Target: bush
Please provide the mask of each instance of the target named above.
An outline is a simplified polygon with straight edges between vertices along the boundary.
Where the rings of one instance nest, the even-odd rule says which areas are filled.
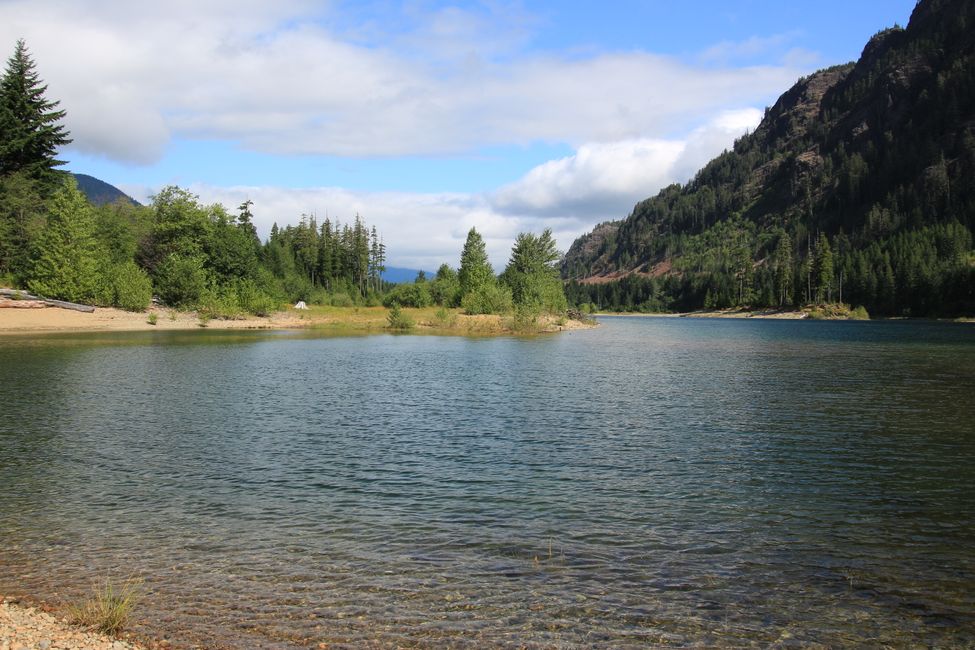
[[[527,305],[517,305],[514,310],[514,313],[510,323],[510,329],[515,332],[524,333],[533,333],[539,330],[538,322],[539,314],[539,310]]]
[[[311,296],[315,288],[310,279],[303,275],[295,273],[289,273],[284,279],[282,283],[284,291],[288,301],[293,304],[298,301],[310,302]]]
[[[427,282],[407,284],[399,284],[393,287],[386,295],[383,300],[384,306],[389,307],[395,303],[402,306],[421,308],[430,306],[433,302]]]
[[[849,318],[852,320],[869,320],[870,316],[864,306],[858,306],[851,311]]]
[[[486,284],[480,288],[465,295],[461,301],[461,305],[467,314],[473,315],[482,314],[504,314],[510,312],[512,308],[512,297],[511,290],[506,286],[500,286],[496,284]]]
[[[160,297],[166,304],[174,306],[188,306],[198,304],[207,288],[207,274],[203,267],[203,260],[198,257],[184,257],[177,254],[172,254],[166,258],[158,268],[156,274],[156,289]]]
[[[270,295],[258,287],[256,283],[250,280],[239,280],[235,283],[238,304],[243,311],[259,316],[267,316],[278,309],[279,303]]]
[[[147,273],[139,267],[132,260],[109,267],[109,277],[103,278],[103,284],[110,294],[110,304],[124,310],[137,312],[145,310],[151,302],[152,294],[152,283]]]
[[[317,287],[311,291],[306,302],[309,304],[322,305],[327,305],[330,303],[331,297],[325,289]]]
[[[218,286],[205,288],[196,306],[201,318],[205,315],[208,320],[213,318],[224,319],[234,319],[241,318],[244,312],[239,300],[237,292],[232,285]]]
[[[393,303],[387,316],[388,326],[391,329],[404,331],[413,329],[415,322],[407,314],[403,313],[399,305],[395,303]]]
[[[352,298],[346,293],[337,293],[331,296],[331,305],[337,307],[350,307],[355,304]]]

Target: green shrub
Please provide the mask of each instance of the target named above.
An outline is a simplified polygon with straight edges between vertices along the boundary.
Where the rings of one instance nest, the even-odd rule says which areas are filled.
[[[482,314],[504,314],[510,312],[512,308],[512,296],[510,288],[493,284],[485,284],[478,289],[467,294],[462,298],[461,305],[467,314],[473,315]]]
[[[103,285],[110,287],[111,305],[128,311],[144,311],[151,302],[152,294],[152,283],[147,273],[132,261],[128,261],[110,267],[111,276],[103,279]]]
[[[237,319],[242,317],[244,313],[236,289],[231,285],[218,286],[205,288],[197,304],[197,311],[201,314],[206,314],[209,318],[228,319]]]
[[[394,286],[386,295],[383,299],[384,306],[389,307],[395,303],[402,306],[420,308],[428,307],[433,304],[433,301],[428,283],[424,282],[409,284],[399,284]]]
[[[147,319],[147,323],[154,326],[157,324],[158,320],[158,316],[157,314],[153,312],[148,315]]]
[[[237,296],[237,303],[241,309],[245,312],[260,316],[267,316],[278,309],[279,303],[270,295],[258,287],[256,283],[247,279],[239,280],[235,283],[235,288]]]
[[[413,319],[403,312],[398,304],[393,303],[387,316],[388,326],[391,329],[404,331],[413,329],[415,326]]]
[[[532,306],[524,305],[518,305],[514,308],[514,312],[509,325],[512,331],[522,333],[533,333],[539,330],[538,320],[539,316],[539,311]]]
[[[337,307],[350,307],[354,305],[353,299],[346,293],[335,293],[331,298],[331,305]]]
[[[289,273],[282,282],[284,291],[288,301],[293,304],[298,301],[310,302],[311,296],[315,289],[311,280],[306,276],[295,273]]]
[[[849,317],[852,320],[869,320],[870,316],[864,306],[858,306],[852,310]]]
[[[175,253],[165,259],[157,269],[155,281],[156,289],[160,297],[167,305],[176,306],[190,306],[198,303],[207,289],[207,274],[203,266],[203,259],[195,256],[185,257]]]

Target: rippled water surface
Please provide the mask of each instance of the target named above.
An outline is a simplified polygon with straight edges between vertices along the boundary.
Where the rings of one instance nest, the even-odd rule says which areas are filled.
[[[0,339],[0,592],[74,600],[97,578],[139,576],[145,581],[137,631],[186,647],[447,646],[609,647],[711,644],[764,647],[775,643],[972,646],[975,642],[975,326],[931,323],[843,323],[607,318],[597,330],[543,337],[482,339],[409,336],[318,338],[301,335],[193,333]]]

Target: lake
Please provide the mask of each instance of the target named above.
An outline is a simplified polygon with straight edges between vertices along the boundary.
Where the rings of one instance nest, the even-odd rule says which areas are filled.
[[[643,647],[650,645],[972,646],[975,642],[975,325],[917,322],[821,322],[604,317],[598,329],[522,339],[419,336],[322,337],[307,333],[142,333],[0,338],[0,592],[74,601],[100,580],[144,579],[136,631],[184,647],[294,648],[299,647]]]

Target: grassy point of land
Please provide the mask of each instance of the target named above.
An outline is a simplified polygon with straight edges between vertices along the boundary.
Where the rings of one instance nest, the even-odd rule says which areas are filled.
[[[341,307],[312,305],[307,310],[283,309],[263,317],[211,318],[195,311],[179,311],[154,306],[143,312],[133,312],[110,308],[97,308],[92,314],[49,307],[27,308],[0,308],[0,334],[159,330],[194,330],[204,326],[209,330],[232,329],[310,329],[338,333],[379,333],[396,331],[417,334],[465,335],[483,336],[553,332],[591,327],[578,321],[541,315],[537,320],[518,319],[514,316],[480,315],[467,315],[458,309],[401,307],[402,314],[414,324],[410,328],[394,330],[389,327],[389,310],[383,307]]]

